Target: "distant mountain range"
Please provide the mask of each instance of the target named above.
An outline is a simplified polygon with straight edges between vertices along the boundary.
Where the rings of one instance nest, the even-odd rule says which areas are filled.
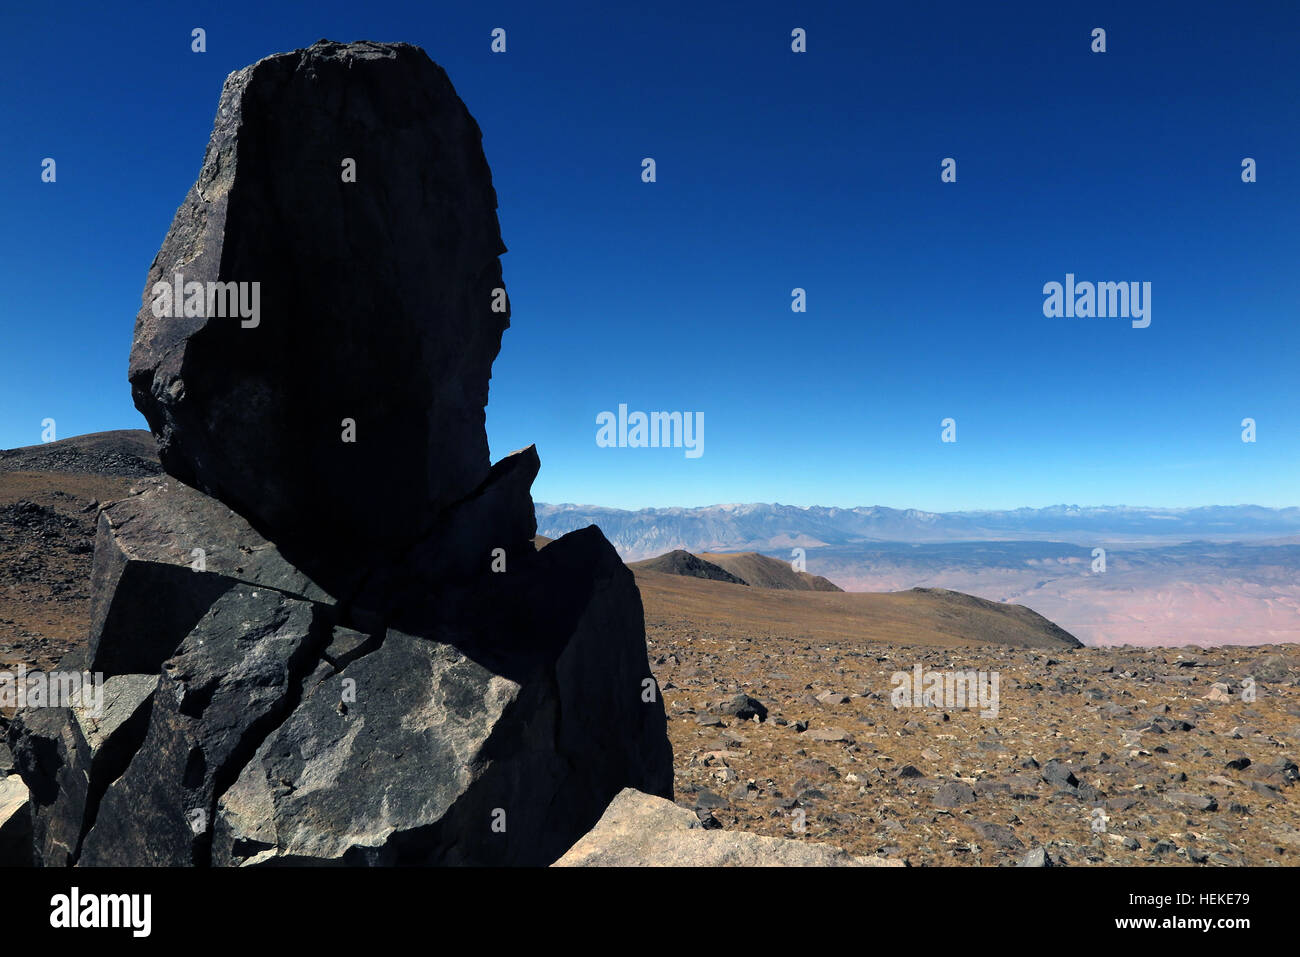
[[[1084,507],[1068,505],[998,511],[975,511],[940,513],[875,506],[851,508],[786,506],[778,504],[715,505],[706,507],[628,510],[582,505],[537,503],[538,534],[555,537],[590,524],[598,525],[627,561],[653,557],[675,549],[695,552],[752,550],[770,552],[798,547],[814,548],[882,543],[935,543],[969,541],[1064,541],[1086,546],[1094,543],[1159,544],[1189,541],[1230,542],[1296,539],[1300,543],[1300,507],[1270,508],[1251,505],[1195,507],[1183,509],[1123,506]]]
[[[1248,505],[1187,508],[1053,506],[1048,508],[941,513],[873,507],[847,509],[756,504],[629,511],[602,507],[538,504],[539,533],[554,537],[596,523],[629,563],[683,549],[747,582],[753,570],[734,567],[748,553],[761,553],[852,592],[900,592],[915,588],[944,589],[1031,607],[1088,644],[1224,645],[1300,642],[1300,508],[1274,509]]]

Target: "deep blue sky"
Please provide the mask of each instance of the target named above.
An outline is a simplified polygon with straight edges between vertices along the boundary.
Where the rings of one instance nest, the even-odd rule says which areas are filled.
[[[263,56],[329,38],[413,41],[444,67],[481,127],[497,190],[514,320],[494,369],[487,423],[494,457],[536,441],[543,463],[535,499],[633,507],[753,501],[946,509],[1056,504],[1300,504],[1300,173],[1300,6],[1295,3],[851,3],[445,4],[367,3],[5,4],[0,71],[0,448],[39,442],[41,419],[56,418],[60,435],[145,425],[131,404],[125,365],[148,266],[198,171],[224,76]],[[1088,280],[1152,282],[1152,322],[1044,318],[1042,285],[1069,272]],[[624,402],[633,410],[702,411],[705,454],[689,460],[680,449],[598,449],[595,416]],[[940,443],[940,419],[956,418],[958,442]],[[192,27],[206,28],[208,53],[190,53]],[[808,30],[808,53],[790,52],[792,28]],[[957,158],[957,183],[940,183],[942,158]],[[43,157],[57,159],[58,183],[39,181]],[[808,313],[790,312],[793,287],[808,290]],[[1258,183],[1240,182],[1244,156],[1258,160]],[[1257,419],[1259,442],[1240,442],[1240,421]],[[1106,28],[1108,53],[1090,52],[1090,31]],[[507,53],[489,51],[492,28],[507,29]],[[658,183],[640,182],[644,156],[658,161]]]

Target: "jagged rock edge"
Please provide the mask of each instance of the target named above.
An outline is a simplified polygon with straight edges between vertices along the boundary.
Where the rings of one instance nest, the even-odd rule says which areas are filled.
[[[352,653],[343,657],[338,667],[325,656],[334,627],[341,624],[338,607],[308,600],[281,589],[249,582],[241,583],[310,604],[313,616],[310,649],[302,658],[300,666],[290,668],[289,680],[290,689],[275,712],[249,727],[220,773],[214,775],[213,802],[208,809],[209,821],[214,822],[217,804],[243,771],[265,739],[277,730],[301,702],[307,681],[323,663],[337,675],[349,665],[382,648],[385,634],[368,634],[368,640]],[[107,791],[126,771],[144,743],[152,714],[154,695],[150,694],[147,706],[140,708],[140,733],[132,735],[131,748],[112,777],[107,779],[92,778],[88,783],[88,797],[80,831],[72,857],[72,866],[78,865],[84,840],[96,823],[100,804]],[[210,867],[213,828],[209,827],[201,846],[206,859],[194,861],[195,866]],[[96,795],[92,808],[90,794]]]

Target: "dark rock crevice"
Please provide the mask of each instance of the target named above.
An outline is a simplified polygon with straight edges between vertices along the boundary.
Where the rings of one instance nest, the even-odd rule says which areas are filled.
[[[102,800],[109,787],[124,773],[131,759],[143,744],[151,712],[154,691],[150,690],[139,705],[134,708],[129,717],[118,726],[115,733],[105,741],[93,758],[87,793],[86,805],[73,859],[79,860],[85,837],[94,823]]]

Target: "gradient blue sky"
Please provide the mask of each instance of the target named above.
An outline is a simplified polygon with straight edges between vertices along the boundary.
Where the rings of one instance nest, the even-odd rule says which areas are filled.
[[[1300,267],[1300,4],[1104,3],[709,4],[393,3],[358,3],[7,4],[0,16],[0,216],[0,448],[38,443],[42,418],[55,417],[60,435],[145,425],[131,404],[125,364],[147,269],[199,167],[224,76],[258,58],[326,38],[413,41],[444,66],[481,127],[497,190],[514,320],[494,369],[487,423],[494,457],[535,441],[543,462],[535,499],[631,507],[753,501],[952,509],[1054,504],[1300,504]],[[1152,282],[1152,326],[1141,331],[1120,320],[1045,319],[1042,285],[1069,272],[1081,279]],[[595,416],[623,402],[633,409],[704,412],[704,456],[688,460],[680,449],[598,449]],[[957,158],[958,183],[940,183],[940,160]],[[940,443],[940,419],[957,419],[958,442]],[[208,53],[190,53],[192,27],[206,28]],[[58,160],[58,183],[39,181],[44,156]],[[1107,29],[1108,53],[1090,53],[1090,31]],[[792,28],[808,30],[808,53],[790,52]],[[1258,420],[1259,442],[1240,442],[1243,417]],[[790,312],[794,286],[808,290],[808,313]],[[508,52],[489,51],[492,28],[508,30]],[[1241,183],[1240,161],[1257,159],[1259,182]],[[658,161],[658,183],[640,182],[644,156]]]

